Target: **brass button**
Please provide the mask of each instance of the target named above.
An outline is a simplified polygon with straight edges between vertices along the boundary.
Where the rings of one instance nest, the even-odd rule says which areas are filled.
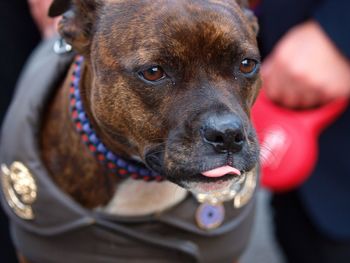
[[[21,218],[26,220],[30,220],[34,219],[34,214],[32,209],[32,205],[35,201],[37,197],[37,186],[35,181],[31,173],[25,165],[19,162],[15,162],[9,167],[3,163],[1,166],[1,170],[2,174],[1,178],[2,188],[3,192],[8,204],[16,215]]]
[[[242,188],[235,197],[233,201],[233,204],[236,209],[238,209],[246,205],[252,198],[254,194],[257,184],[257,169],[254,169],[248,173]]]

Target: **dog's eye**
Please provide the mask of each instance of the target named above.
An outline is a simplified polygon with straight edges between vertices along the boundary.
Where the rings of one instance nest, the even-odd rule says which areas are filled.
[[[246,75],[249,75],[255,73],[256,69],[257,69],[258,63],[256,60],[252,59],[244,59],[241,63],[239,68],[240,72]]]
[[[166,77],[165,71],[159,66],[153,66],[149,68],[140,72],[140,75],[145,79],[148,81],[154,82],[162,79]]]

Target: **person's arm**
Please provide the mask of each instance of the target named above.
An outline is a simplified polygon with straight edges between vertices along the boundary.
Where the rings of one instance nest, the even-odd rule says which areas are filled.
[[[342,53],[348,58],[350,58],[350,33],[349,28],[350,22],[350,18],[349,14],[350,10],[350,0],[327,0],[323,1],[315,11],[313,17],[320,25],[326,33],[332,40]]]
[[[50,6],[53,1],[54,0],[28,0],[28,4],[29,4],[32,16],[38,27],[41,32],[41,33],[44,38],[48,38],[55,34],[57,31],[57,23],[58,19],[56,17],[55,19],[48,17],[48,11]]]
[[[315,18],[299,25],[291,29],[278,43],[271,54],[267,57],[263,66],[262,73],[267,93],[269,97],[278,103],[288,107],[303,108],[316,106],[337,98],[350,96],[350,67],[347,55],[350,51],[349,34],[346,30],[346,25],[350,24],[350,16],[342,17],[342,28],[337,28],[338,22],[329,21],[331,16],[336,20],[350,4],[350,3],[342,0],[329,0],[320,6],[319,10],[315,10]],[[340,2],[336,9],[326,8],[328,1],[333,2]],[[328,7],[334,5],[328,3]],[[334,42],[330,37],[334,37]]]

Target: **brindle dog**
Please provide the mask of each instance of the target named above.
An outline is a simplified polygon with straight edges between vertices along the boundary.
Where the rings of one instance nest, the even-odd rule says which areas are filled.
[[[182,0],[164,1],[119,1],[75,0],[71,10],[64,15],[59,27],[60,34],[85,58],[84,73],[80,87],[88,115],[99,135],[108,147],[113,151],[127,157],[136,157],[173,182],[182,185],[186,182],[210,180],[199,174],[204,171],[229,163],[243,171],[248,171],[255,167],[258,159],[258,145],[249,119],[251,108],[258,93],[260,82],[258,71],[259,63],[259,54],[256,41],[256,22],[249,12],[244,12],[236,1],[199,0],[193,1]],[[68,109],[68,80],[59,91],[48,110],[42,133],[42,155],[51,174],[61,188],[86,207],[92,208],[108,202],[114,194],[116,184],[111,177],[106,177],[95,159],[81,144],[81,140],[72,126]],[[65,1],[56,0],[51,8],[51,15],[59,15],[66,10]]]
[[[222,178],[209,178],[201,175],[205,171],[229,164],[243,173],[256,168],[258,160],[258,144],[250,120],[250,111],[260,88],[259,65],[259,53],[256,40],[257,25],[254,16],[245,10],[246,1],[212,0],[142,0],[138,1],[122,0],[85,0],[63,1],[55,0],[49,12],[53,16],[64,14],[59,26],[60,35],[80,54],[85,58],[80,86],[83,103],[94,128],[102,140],[112,151],[125,157],[140,160],[172,182],[191,190],[204,182],[215,182],[219,180],[232,180],[233,175],[226,175]],[[118,192],[119,179],[107,175],[105,170],[83,144],[72,123],[69,111],[69,81],[68,77],[47,108],[41,136],[41,147],[43,160],[55,182],[67,193],[85,207],[90,208],[106,205]]]

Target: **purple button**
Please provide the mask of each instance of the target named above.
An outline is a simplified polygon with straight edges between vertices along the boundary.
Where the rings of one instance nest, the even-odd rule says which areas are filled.
[[[199,227],[206,230],[210,230],[214,229],[218,227],[223,223],[225,216],[225,211],[223,205],[213,205],[206,203],[202,203],[198,208],[196,212],[196,220]]]

